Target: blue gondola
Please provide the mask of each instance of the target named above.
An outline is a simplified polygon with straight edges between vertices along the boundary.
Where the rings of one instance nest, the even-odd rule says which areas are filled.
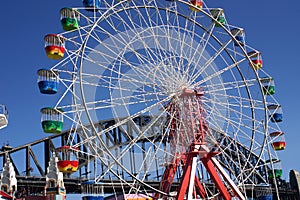
[[[86,195],[88,196],[82,196],[82,200],[102,200],[105,198],[102,196],[90,196]]]
[[[56,72],[49,70],[45,69],[41,69],[37,71],[38,75],[38,85],[39,89],[42,94],[56,94],[58,90],[58,72]]]
[[[83,194],[82,196],[82,200],[103,200],[104,198],[104,194],[103,185],[95,182],[96,181],[91,180],[90,181],[86,181],[81,184],[81,190]]]
[[[273,199],[272,190],[271,186],[269,185],[259,185],[255,187],[255,195],[257,200],[271,200]]]
[[[232,31],[231,32],[234,37],[235,37],[236,41],[234,43],[235,46],[240,46],[238,45],[244,46],[245,44],[245,33],[243,29],[241,28],[234,28],[230,30]]]
[[[86,10],[89,11],[94,12],[99,10],[100,8],[100,0],[83,0],[83,4]]]
[[[271,195],[264,195],[266,196],[261,196],[256,199],[258,200],[272,200],[273,198],[273,196]]]
[[[284,121],[283,120],[283,115],[281,105],[273,104],[266,107],[268,108],[270,114],[269,117],[271,121],[272,122],[276,123]]]

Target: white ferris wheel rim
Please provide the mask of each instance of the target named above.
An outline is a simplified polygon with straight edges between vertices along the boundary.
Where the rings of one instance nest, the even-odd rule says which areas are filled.
[[[141,71],[137,71],[138,68],[134,66],[129,70],[124,73],[119,72],[117,75],[118,80],[114,80],[119,82],[117,86],[115,83],[110,83],[113,90],[110,94],[111,98],[110,101],[115,100],[115,105],[121,104],[128,105],[133,103],[128,101],[130,101],[129,96],[126,92],[126,88],[129,88],[133,85],[128,82],[135,80],[137,84],[135,86],[140,89],[139,83],[141,85],[145,85],[145,83],[151,83],[151,79],[148,78],[146,82],[142,82],[145,77],[137,78],[133,75],[138,75],[142,76],[145,72],[151,68],[144,64]],[[85,55],[85,49],[95,49],[95,47],[88,47],[87,45],[89,38],[96,39],[91,36],[94,29],[98,28],[98,23],[101,23],[106,16],[105,13],[99,17],[87,34],[88,35],[85,39],[80,48],[82,50],[80,58],[79,77],[79,81],[82,104],[84,108],[90,125],[94,126],[95,121],[94,115],[98,115],[92,112],[96,111],[89,105],[94,103],[86,99],[87,95],[85,89],[86,80],[83,78],[87,73],[82,71],[84,68],[85,61],[90,62],[92,56],[88,55]],[[223,71],[218,71],[212,66],[210,70],[214,72],[207,76],[208,81],[216,76],[217,78],[213,80],[221,80],[221,81],[216,83],[214,88],[217,92],[221,86],[221,91],[225,91],[225,93],[218,93],[217,96],[223,100],[228,104],[227,98],[235,98],[242,102],[248,99],[243,97],[238,98],[232,95],[226,95],[226,88],[232,88],[236,87],[239,88],[246,87],[248,91],[248,85],[252,85],[255,81],[259,80],[257,73],[253,73],[257,76],[249,80],[247,78],[243,78],[243,80],[237,80],[233,74],[235,80],[232,82],[222,82],[222,76],[220,79],[220,75],[222,75]],[[132,36],[132,38],[137,38],[136,41],[133,39],[128,43],[123,45],[124,49],[130,49],[130,45],[137,41],[142,43],[143,45],[147,45],[144,49],[151,48],[149,49],[156,47],[141,42],[141,40],[144,40],[148,37],[158,38],[163,41],[163,34],[158,33],[168,30],[169,36],[176,36],[176,31],[168,29],[169,28],[162,27],[152,28],[149,32],[142,27],[137,29],[132,32],[128,31],[128,32],[124,31],[120,33],[119,38],[115,35],[110,35],[115,41],[113,42],[120,41],[123,36]],[[124,123],[128,121],[133,121],[133,119],[141,114],[147,113],[150,111],[154,112],[152,109],[152,105],[154,108],[157,104],[161,108],[163,104],[170,100],[170,99],[175,96],[165,95],[162,90],[157,93],[162,96],[159,98],[163,99],[160,102],[158,96],[156,96],[156,103],[150,105],[148,109],[146,108],[134,114],[131,114],[126,106],[123,108],[119,107],[117,108],[111,107],[114,113],[114,117],[117,119],[117,123],[114,127],[120,126]],[[96,128],[94,127],[94,136],[87,138],[86,141],[91,140],[98,137],[103,149],[114,161],[116,165],[120,167],[133,177],[136,177],[137,182],[143,183],[143,179],[146,177],[139,178],[136,176],[128,169],[119,161],[121,157],[117,157],[112,153],[110,152],[111,150],[105,143],[100,136],[104,132],[98,133]],[[224,111],[225,113],[233,111],[238,115],[242,117],[248,117],[247,114],[240,113],[230,107],[230,105],[223,105],[224,103],[216,100],[213,102],[209,99],[204,99],[204,105],[211,109],[215,106],[226,107],[230,109],[223,111],[211,112],[210,118],[214,119],[216,118],[221,121],[226,119],[226,114],[223,115]],[[259,160],[266,149],[264,147],[267,141],[266,131],[267,127],[263,127],[261,133],[264,137],[262,141],[258,142],[255,141],[255,134],[251,134],[250,138],[245,132],[245,138],[251,141],[251,147],[257,145],[256,148],[260,146],[261,147],[259,156]],[[261,91],[262,98],[259,100],[252,99],[250,90],[248,94],[249,101],[252,105],[248,106],[252,109],[254,109],[255,104],[261,104],[261,109],[263,109],[264,116],[263,120],[267,121],[268,115],[266,108],[267,104],[264,97]],[[193,42],[193,38],[189,39],[189,38],[186,34],[183,38],[175,38],[174,40],[170,39],[166,39],[169,43],[176,41],[180,44],[177,45],[183,45],[182,39],[186,41],[191,42],[186,48],[191,47],[189,48],[194,48]],[[233,68],[238,68],[238,64],[249,60],[249,58],[244,50],[244,60],[233,61],[236,63],[227,66],[225,71],[230,70]],[[115,7],[119,6],[126,1],[122,1],[111,7],[107,11],[110,16],[114,16],[121,17],[113,11]],[[159,75],[153,76],[152,80],[152,84],[156,86],[158,81],[162,86],[162,81],[159,82],[158,80],[163,78],[164,73],[163,75]],[[240,131],[244,132],[240,127],[242,122],[230,121],[231,125]],[[101,45],[108,44],[113,41],[108,41],[112,38],[109,38],[105,40],[101,40]],[[234,37],[228,30],[222,27],[232,39]],[[178,0],[178,2],[186,5],[187,6],[189,5],[186,1]],[[138,144],[134,143],[138,140],[134,140],[128,144],[134,146]],[[253,112],[251,117],[247,120],[254,121],[259,122],[255,119],[250,119],[254,117]],[[171,91],[170,93],[173,95],[178,95],[178,91]],[[190,69],[197,74],[203,73],[203,71],[198,73],[195,68]],[[218,125],[218,124],[213,127],[219,130],[222,125]],[[205,12],[201,11],[201,12],[209,17],[213,20],[213,18]],[[154,54],[152,50],[145,55],[151,56],[150,55]],[[177,33],[181,31],[185,31],[184,29],[180,30],[181,27],[175,27],[179,29]],[[103,67],[102,75],[108,68]],[[146,95],[141,93],[137,95],[140,99],[142,95]],[[108,58],[107,55],[102,54],[103,58]],[[139,61],[144,61],[144,59],[142,55]],[[144,96],[144,98],[148,98],[153,97],[150,95],[148,96]],[[253,167],[254,168],[258,166],[258,161]],[[167,13],[166,8],[160,8],[163,10]],[[144,34],[146,32],[143,37],[136,33]],[[165,51],[166,47],[159,46]],[[123,116],[124,112],[128,114],[128,116]],[[122,54],[123,55],[127,54],[125,50]],[[177,57],[177,52],[172,55]],[[157,35],[151,35],[154,31]],[[143,132],[140,132],[140,138],[143,134]],[[101,159],[101,153],[97,156]],[[133,7],[128,9],[135,9],[135,5]],[[209,43],[210,36],[207,40],[208,44]],[[261,83],[258,81],[259,85],[261,89]],[[155,112],[158,112],[159,115],[161,115],[157,109]],[[111,130],[111,128],[104,130],[105,131]],[[170,79],[171,83],[175,79]],[[147,100],[142,100],[146,104]],[[211,87],[208,83],[207,88]],[[164,53],[163,55],[168,55],[168,53]],[[96,84],[93,81],[91,85]],[[152,142],[149,142],[153,145],[156,145]],[[114,90],[118,90],[123,92],[114,91]],[[156,116],[155,114],[152,113],[152,116]],[[230,54],[226,49],[226,53]],[[99,53],[97,49],[96,53],[97,54]],[[171,73],[166,75],[171,76]],[[254,128],[249,128],[255,131]],[[116,72],[112,70],[111,73]],[[137,90],[136,87],[133,91]],[[118,10],[117,12],[123,12]],[[182,52],[182,49],[178,49]],[[218,56],[216,52],[216,58]],[[162,55],[158,56],[162,58]],[[109,58],[113,60],[113,57]],[[209,61],[209,58],[205,60]],[[176,59],[172,60],[176,62]],[[98,59],[96,62],[100,62]],[[191,79],[197,79],[197,77]],[[122,94],[126,94],[123,97]],[[217,116],[211,116],[215,114]],[[217,37],[213,35],[212,37]],[[233,39],[231,42],[235,41]],[[222,46],[224,44],[221,42]],[[132,48],[138,50],[140,49]],[[206,81],[201,81],[205,83]],[[213,99],[216,99],[216,95],[215,97]],[[84,121],[83,119],[79,121]],[[227,127],[229,131],[230,128]],[[234,135],[237,137],[239,135]],[[128,149],[131,147],[129,145]],[[106,160],[101,160],[104,162]],[[240,91],[238,91],[240,94],[241,95]],[[154,42],[149,40],[150,42]],[[220,53],[223,51],[222,49]],[[254,72],[256,71],[252,69]],[[205,78],[201,79],[205,80]],[[214,95],[213,93],[210,95]],[[205,48],[204,53],[205,55]],[[244,83],[241,82],[244,81]]]

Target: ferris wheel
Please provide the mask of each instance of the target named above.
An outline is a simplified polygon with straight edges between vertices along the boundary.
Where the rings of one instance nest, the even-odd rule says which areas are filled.
[[[283,116],[281,106],[274,97],[275,89],[274,79],[264,71],[261,52],[249,46],[245,40],[245,32],[242,28],[230,25],[225,16],[225,11],[220,8],[210,8],[202,1],[168,0],[164,1],[148,0],[115,0],[111,1],[83,0],[83,7],[61,9],[61,22],[65,32],[45,35],[45,48],[48,58],[58,60],[54,66],[38,71],[40,92],[44,94],[57,96],[57,100],[52,107],[41,108],[44,132],[58,134],[66,127],[70,130],[69,147],[58,148],[65,153],[75,151],[87,155],[101,167],[95,167],[95,181],[111,180],[111,188],[117,187],[115,194],[143,196],[155,199],[212,199],[220,196],[224,199],[253,197],[250,191],[258,185],[276,185],[276,178],[280,178],[282,173],[278,151],[285,149],[284,133],[278,128]],[[72,173],[78,169],[78,161],[68,171],[62,166],[61,171]]]

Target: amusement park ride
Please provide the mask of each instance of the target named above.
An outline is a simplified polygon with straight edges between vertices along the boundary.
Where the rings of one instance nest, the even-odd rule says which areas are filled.
[[[278,124],[284,120],[281,106],[274,97],[275,91],[274,79],[264,71],[262,53],[246,44],[244,29],[229,24],[226,19],[224,10],[220,8],[210,8],[203,0],[83,0],[83,7],[73,8],[61,8],[60,13],[63,32],[58,34],[47,34],[44,38],[47,58],[58,60],[54,66],[38,70],[38,86],[41,93],[46,96],[52,95],[56,100],[55,105],[41,108],[43,132],[53,134],[61,134],[65,128],[69,130],[67,143],[55,149],[53,157],[58,158],[56,162],[57,169],[67,177],[77,176],[81,161],[78,156],[85,155],[91,165],[90,178],[96,184],[108,184],[114,192],[105,195],[107,199],[255,199],[279,199],[278,182],[282,175],[278,153],[286,147],[284,135]],[[84,199],[103,199],[102,191],[92,196],[85,195]]]

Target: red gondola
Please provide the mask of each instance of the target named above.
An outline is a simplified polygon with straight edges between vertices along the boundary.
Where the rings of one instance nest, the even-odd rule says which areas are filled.
[[[282,132],[272,132],[270,135],[270,136],[272,139],[273,140],[272,145],[273,149],[277,151],[284,150],[286,147],[286,142],[284,140],[284,133]]]
[[[274,150],[278,151],[283,150],[286,148],[286,142],[282,141],[277,141],[279,142],[273,142],[272,145],[274,149]]]
[[[190,2],[191,6],[188,8],[191,8],[189,9],[195,12],[197,12],[202,9],[203,5],[203,2],[200,0],[191,0]],[[195,8],[196,7],[198,8]]]
[[[260,52],[256,51],[252,51],[247,54],[251,60],[250,64],[249,62],[250,67],[252,67],[256,70],[261,69],[263,65],[262,57]]]
[[[60,171],[66,173],[72,173],[77,171],[79,162],[77,156],[78,148],[73,147],[69,146],[63,146],[61,147],[56,149],[55,151],[58,153],[60,153],[60,159],[57,164]]]
[[[65,51],[65,38],[61,36],[54,34],[49,34],[44,37],[45,44],[45,48],[46,54],[48,58],[58,60],[63,58]]]

